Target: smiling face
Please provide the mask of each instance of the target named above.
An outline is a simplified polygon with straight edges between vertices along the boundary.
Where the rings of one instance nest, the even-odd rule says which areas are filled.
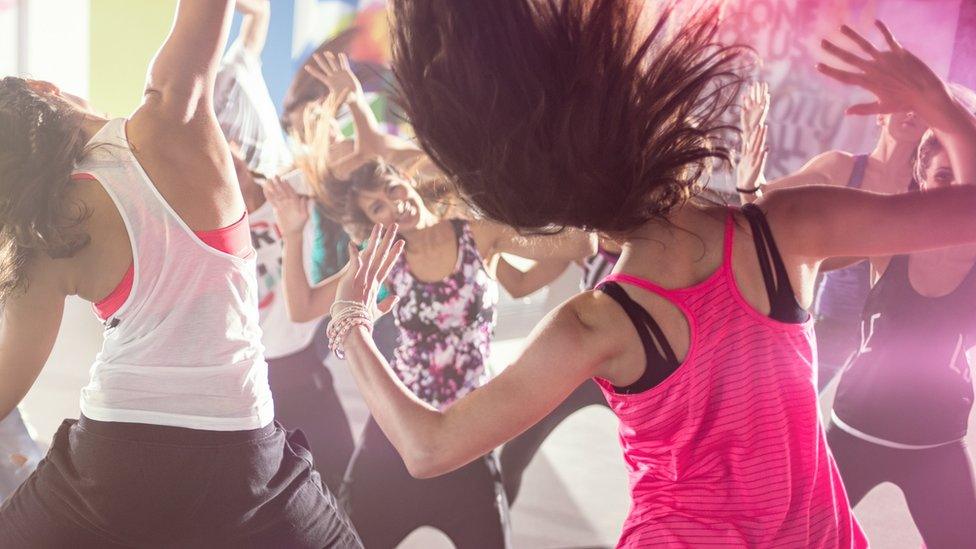
[[[386,225],[397,223],[401,232],[409,232],[416,229],[423,216],[433,215],[427,208],[421,196],[410,182],[399,177],[390,177],[378,188],[371,190],[364,189],[357,192],[355,198],[356,205],[367,219],[372,223],[380,223]]]

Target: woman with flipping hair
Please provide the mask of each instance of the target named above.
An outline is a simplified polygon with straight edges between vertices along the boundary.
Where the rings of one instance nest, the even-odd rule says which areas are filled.
[[[0,81],[0,299],[3,303],[0,344],[0,416],[6,416],[24,396],[46,362],[57,335],[67,295],[77,295],[93,303],[105,324],[105,341],[81,396],[81,419],[64,421],[39,467],[0,508],[0,547],[47,547],[216,546],[361,547],[361,543],[314,470],[309,450],[276,423],[259,328],[254,258],[243,200],[213,106],[214,79],[231,24],[234,1],[180,0],[173,27],[149,69],[143,102],[129,118],[109,120],[93,112],[88,104],[47,82],[8,77]]]
[[[862,317],[860,348],[841,374],[827,435],[830,448],[835,455],[852,507],[881,482],[891,482],[901,489],[926,548],[966,548],[976,541],[976,483],[971,455],[964,441],[974,400],[971,365],[966,352],[976,344],[976,245],[937,250],[871,258],[872,269],[878,277],[868,296]],[[940,137],[930,132],[923,138],[917,154],[916,177],[923,193],[976,179],[970,164],[955,165]],[[965,91],[967,96],[972,107],[972,92]]]
[[[355,258],[338,288],[334,324],[357,382],[375,418],[416,477],[433,477],[458,468],[540,421],[585,380],[595,377],[620,422],[620,438],[630,476],[632,507],[618,544],[622,547],[706,546],[797,547],[863,547],[867,543],[851,511],[818,414],[812,322],[807,312],[818,267],[825,258],[901,253],[976,242],[976,187],[960,185],[924,193],[884,196],[846,188],[812,187],[776,191],[740,211],[699,198],[712,160],[728,160],[721,120],[741,87],[740,50],[717,44],[717,12],[705,11],[681,25],[671,39],[662,36],[668,12],[646,33],[638,14],[642,3],[613,0],[490,3],[395,0],[394,69],[402,89],[404,106],[423,147],[444,172],[453,176],[463,196],[491,218],[516,227],[555,225],[583,227],[609,234],[624,245],[616,270],[601,285],[562,304],[529,336],[526,350],[494,380],[442,411],[418,401],[371,346],[368,304],[402,248],[390,229]],[[852,73],[821,64],[826,75],[871,90],[879,100],[848,109],[853,115],[912,110],[932,124],[955,164],[976,160],[976,119],[953,99],[940,79],[879,25],[889,45],[882,51],[848,27],[843,30],[862,52],[860,56],[827,42],[825,49],[858,69]]]

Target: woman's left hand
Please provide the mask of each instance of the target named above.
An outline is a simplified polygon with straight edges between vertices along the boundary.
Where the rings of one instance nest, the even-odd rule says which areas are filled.
[[[349,243],[349,263],[337,286],[335,300],[361,303],[371,310],[371,316],[374,321],[391,310],[398,300],[396,296],[390,295],[380,303],[376,302],[378,292],[403,249],[404,240],[395,240],[397,224],[387,227],[376,224],[373,229],[366,248],[360,252],[352,242]]]

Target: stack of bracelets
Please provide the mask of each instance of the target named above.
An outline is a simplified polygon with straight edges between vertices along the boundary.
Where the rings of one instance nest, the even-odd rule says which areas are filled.
[[[344,359],[345,355],[342,345],[350,330],[361,325],[371,329],[372,325],[371,313],[365,304],[359,302],[339,300],[334,302],[330,310],[331,319],[327,327],[327,334],[330,349],[337,358]]]

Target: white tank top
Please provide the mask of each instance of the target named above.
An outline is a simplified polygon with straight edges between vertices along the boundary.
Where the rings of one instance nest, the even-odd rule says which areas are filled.
[[[81,392],[81,411],[87,418],[102,421],[139,423],[218,431],[260,429],[274,419],[273,406],[259,329],[255,253],[244,259],[218,250],[199,240],[159,193],[132,153],[125,135],[125,118],[108,122],[88,143],[93,148],[76,167],[76,173],[88,173],[98,180],[115,203],[124,221],[132,247],[134,278],[129,296],[112,317],[107,319],[103,346],[90,371],[90,382]]]

